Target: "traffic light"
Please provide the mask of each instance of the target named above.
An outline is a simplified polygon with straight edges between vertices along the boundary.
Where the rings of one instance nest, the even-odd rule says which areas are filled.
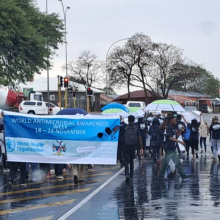
[[[93,91],[89,86],[86,91],[86,95],[89,96],[93,96]]]
[[[63,78],[64,77],[60,76],[60,87],[63,87]]]
[[[64,88],[68,88],[69,86],[69,78],[68,77],[64,77]]]
[[[68,93],[72,93],[73,91],[73,86],[71,84],[67,89]]]

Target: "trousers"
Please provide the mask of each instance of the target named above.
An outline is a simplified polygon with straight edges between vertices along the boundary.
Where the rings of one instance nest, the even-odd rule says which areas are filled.
[[[212,139],[213,153],[215,159],[217,159],[218,155],[220,156],[220,139]]]
[[[124,154],[125,166],[125,176],[128,177],[128,176],[133,177],[134,167],[134,163],[135,149],[131,148],[133,149],[128,148],[124,150]],[[129,165],[130,167],[130,173],[129,170]]]
[[[177,170],[181,177],[184,177],[185,175],[185,173],[180,162],[179,157],[178,157],[176,152],[172,150],[168,150],[166,151],[165,152],[165,156],[160,172],[160,176],[164,176],[166,168],[171,159],[172,159],[173,163],[174,163]]]

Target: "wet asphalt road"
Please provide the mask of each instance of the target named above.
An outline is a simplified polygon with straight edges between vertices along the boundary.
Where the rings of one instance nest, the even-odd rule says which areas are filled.
[[[209,143],[207,154],[199,154],[199,160],[193,161],[191,157],[189,159],[185,158],[183,165],[185,172],[193,176],[189,179],[182,181],[177,173],[175,179],[164,182],[157,179],[160,168],[160,164],[154,165],[149,157],[145,158],[140,164],[136,159],[135,164],[135,172],[133,181],[126,183],[125,180],[124,172],[118,165],[114,166],[95,166],[93,170],[85,172],[85,184],[74,185],[72,175],[68,172],[64,180],[57,180],[53,175],[47,184],[35,183],[30,183],[25,187],[16,184],[12,189],[4,185],[7,179],[7,174],[0,173],[0,219],[33,220],[65,219],[82,220],[111,220],[124,219],[128,220],[151,219],[219,219],[220,213],[220,165],[213,162]],[[101,186],[119,171],[122,172],[96,194],[97,189]],[[74,211],[69,216],[61,217],[70,210]],[[85,200],[89,195],[90,199]],[[92,193],[96,195],[91,197]],[[207,119],[210,118],[208,114]]]

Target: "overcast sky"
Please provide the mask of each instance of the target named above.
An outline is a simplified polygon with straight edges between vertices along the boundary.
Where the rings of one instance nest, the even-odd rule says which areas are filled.
[[[142,32],[147,35],[155,42],[162,42],[172,44],[184,50],[184,55],[199,64],[203,64],[206,69],[210,71],[216,76],[220,78],[219,68],[220,64],[220,0],[63,0],[64,6],[70,8],[67,13],[67,22],[68,60],[74,59],[84,50],[90,50],[101,59],[105,60],[107,51],[111,44],[119,39],[131,37],[137,32]],[[65,46],[61,44],[57,54],[53,61],[54,66],[50,72],[50,76],[65,75],[65,72],[62,71],[62,67],[65,63]],[[56,0],[48,0],[48,13],[56,12],[63,18],[62,6],[60,1]],[[46,0],[36,0],[41,11],[46,11]],[[42,74],[46,77],[46,72]],[[123,91],[118,92],[123,94]]]

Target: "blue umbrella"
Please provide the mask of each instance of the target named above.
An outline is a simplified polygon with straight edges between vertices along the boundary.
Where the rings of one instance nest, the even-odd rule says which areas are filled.
[[[129,113],[129,109],[125,106],[119,103],[111,103],[106,105],[100,110],[103,111],[110,109],[120,109],[128,113]]]
[[[80,114],[87,115],[88,114],[84,109],[78,108],[65,108],[67,109],[63,109],[56,114],[57,115],[73,115]]]

